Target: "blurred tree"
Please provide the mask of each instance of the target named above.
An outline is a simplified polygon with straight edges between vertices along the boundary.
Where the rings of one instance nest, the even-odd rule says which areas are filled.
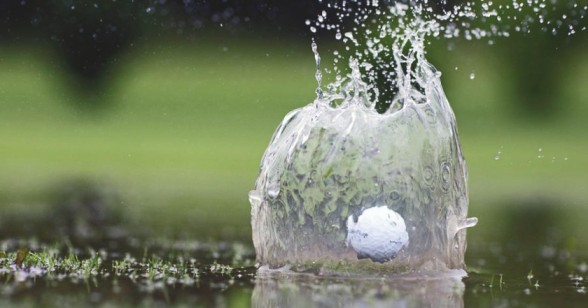
[[[224,31],[228,33],[248,31],[275,31],[287,36],[303,33],[305,17],[316,11],[311,9],[317,1],[296,1],[292,2],[253,0],[240,1],[234,0],[215,1],[197,0],[154,0],[142,2],[128,1],[101,1],[93,2],[82,0],[0,0],[0,41],[15,41],[39,43],[51,43],[62,57],[64,66],[71,72],[73,83],[80,92],[88,97],[95,97],[105,91],[121,54],[143,35],[164,36],[174,32],[187,38],[193,37],[194,33],[206,31],[206,26],[215,31]],[[74,101],[94,105],[103,103],[107,100],[79,99]]]
[[[0,39],[6,41],[10,40],[31,43],[48,43],[55,48],[63,60],[63,64],[72,75],[75,87],[82,94],[92,97],[101,93],[106,89],[111,72],[121,53],[130,46],[130,42],[138,36],[139,28],[138,21],[142,19],[138,6],[129,1],[107,1],[94,3],[80,0],[52,0],[46,1],[38,0],[2,1],[0,9],[0,22],[3,26],[0,30]],[[93,99],[80,99],[75,101],[81,103],[103,104],[107,100]]]
[[[138,8],[129,1],[91,3],[84,1],[61,1],[53,0],[46,3],[47,11],[42,18],[48,21],[47,30],[51,40],[56,46],[62,55],[67,68],[74,74],[79,83],[81,90],[92,92],[103,90],[109,77],[109,73],[118,60],[118,56],[129,47],[138,34]],[[82,103],[86,100],[78,100]]]
[[[510,75],[515,77],[517,98],[516,101],[520,104],[514,105],[513,111],[521,114],[528,118],[544,118],[557,112],[557,104],[556,99],[557,95],[556,86],[556,81],[559,77],[557,70],[557,61],[552,60],[558,53],[559,40],[544,33],[539,33],[532,35],[525,35],[512,40],[508,48],[502,48],[501,50],[506,53],[502,57],[508,64]]]

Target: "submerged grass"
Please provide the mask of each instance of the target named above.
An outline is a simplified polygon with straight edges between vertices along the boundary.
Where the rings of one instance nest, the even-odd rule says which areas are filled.
[[[142,242],[139,247],[149,247],[141,253],[140,249],[131,247],[138,245],[123,242],[117,243],[125,253],[120,252],[116,249],[108,249],[78,248],[58,243],[48,245],[30,241],[3,241],[0,246],[8,249],[0,255],[0,279],[3,283],[0,289],[3,298],[18,302],[22,299],[35,298],[38,292],[54,291],[59,293],[64,287],[74,293],[78,285],[86,289],[84,302],[92,302],[92,297],[103,299],[116,299],[121,304],[130,304],[140,297],[154,296],[153,303],[160,301],[159,296],[163,296],[161,302],[172,303],[178,300],[182,302],[196,301],[202,304],[210,301],[214,295],[206,292],[214,289],[218,292],[237,286],[241,288],[251,288],[255,272],[253,256],[251,250],[238,243],[210,244],[199,242],[161,241],[162,244]],[[15,245],[25,245],[33,248],[29,252],[28,248],[15,249]]]
[[[355,268],[333,266],[332,271],[342,271],[343,275],[332,275],[327,272],[302,274],[286,271],[269,275],[257,273],[251,248],[240,243],[229,243],[167,240],[142,240],[134,239],[111,242],[108,248],[93,248],[89,246],[73,246],[69,243],[57,242],[50,244],[40,243],[36,240],[7,240],[0,242],[0,304],[14,306],[56,306],[68,303],[72,305],[127,306],[194,305],[198,306],[235,307],[283,306],[293,303],[305,303],[309,305],[332,303],[344,306],[365,305],[421,304],[439,301],[456,305],[535,305],[580,304],[586,301],[587,256],[583,251],[554,248],[553,255],[519,246],[500,245],[496,242],[474,243],[468,262],[479,265],[482,270],[470,271],[464,285],[455,278],[416,275],[407,279],[394,279],[384,273],[376,277],[363,275]],[[16,264],[21,256],[25,256],[20,267]],[[574,267],[567,267],[572,259]]]

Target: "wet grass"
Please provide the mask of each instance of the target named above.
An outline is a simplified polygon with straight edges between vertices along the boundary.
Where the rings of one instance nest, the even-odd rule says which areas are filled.
[[[219,296],[228,301],[236,300],[239,305],[248,306],[249,299],[248,295],[253,286],[253,280],[255,276],[254,259],[250,248],[239,243],[209,243],[190,241],[153,240],[148,242],[133,239],[109,243],[111,247],[97,249],[74,247],[70,244],[56,243],[48,245],[31,240],[19,241],[2,241],[0,245],[5,251],[0,253],[0,280],[3,281],[0,291],[4,300],[12,303],[57,306],[62,301],[78,305],[96,304],[105,305],[133,305],[141,303],[149,306],[163,304],[197,304],[201,306],[215,305]]]

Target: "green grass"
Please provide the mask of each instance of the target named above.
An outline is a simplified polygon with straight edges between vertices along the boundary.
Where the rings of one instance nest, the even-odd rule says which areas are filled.
[[[176,242],[167,240],[141,242],[142,250],[131,246],[123,241],[118,243],[125,248],[125,253],[110,250],[75,247],[61,243],[49,245],[30,240],[21,241],[19,245],[36,248],[30,250],[25,248],[15,249],[9,241],[0,241],[0,246],[9,250],[0,252],[0,289],[2,296],[0,303],[4,306],[57,306],[68,303],[74,306],[86,306],[90,304],[105,306],[128,307],[137,306],[136,301],[143,300],[143,306],[171,305],[176,306],[214,306],[214,302],[220,294],[234,306],[241,307],[249,305],[255,272],[253,253],[241,243],[225,243],[224,247],[219,249],[217,245],[203,242]]]
[[[124,202],[120,204],[132,217],[160,228],[248,236],[249,218],[248,191],[253,188],[259,162],[274,129],[288,111],[311,102],[314,96],[314,62],[307,42],[283,42],[274,45],[237,41],[210,40],[192,44],[165,42],[155,46],[139,46],[120,60],[119,74],[111,77],[112,87],[106,96],[110,106],[91,115],[87,110],[72,107],[75,101],[96,99],[73,94],[61,69],[42,47],[22,46],[0,49],[0,206],[16,211],[34,211],[43,208],[45,195],[59,182],[77,178],[89,178],[117,189]],[[565,114],[547,123],[534,123],[510,116],[504,106],[514,103],[505,87],[509,80],[498,62],[478,51],[468,56],[468,61],[475,63],[477,78],[473,82],[468,79],[469,71],[444,69],[443,82],[449,86],[445,90],[457,113],[464,151],[469,164],[471,208],[508,200],[534,197],[559,199],[574,204],[585,204],[588,200],[585,184],[588,180],[588,140],[583,119],[588,114],[586,107],[570,110],[564,108]],[[582,87],[588,71],[588,60],[578,64],[568,63],[572,73],[565,75],[565,87],[557,87],[563,100],[586,100],[588,93]],[[452,58],[439,67],[453,65],[465,54],[449,53]],[[225,226],[210,230],[202,224]],[[545,158],[537,158],[540,147]],[[494,159],[498,151],[502,152],[500,160]]]

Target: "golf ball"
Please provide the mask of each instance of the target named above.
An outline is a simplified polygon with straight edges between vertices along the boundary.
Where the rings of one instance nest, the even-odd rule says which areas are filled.
[[[408,245],[409,239],[404,220],[401,215],[385,206],[379,206],[366,209],[358,216],[352,215],[348,217],[347,224],[347,245],[352,247],[357,253],[358,258],[369,258],[373,261],[382,263],[394,259],[400,250]]]

